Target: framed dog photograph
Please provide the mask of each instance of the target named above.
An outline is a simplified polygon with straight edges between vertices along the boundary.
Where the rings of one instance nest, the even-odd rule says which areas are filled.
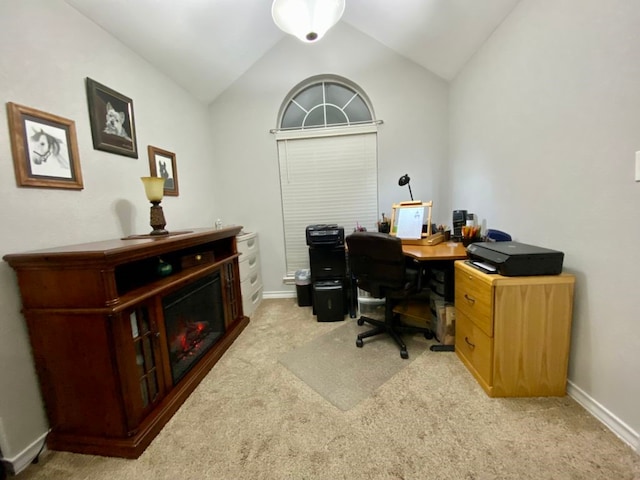
[[[87,77],[86,83],[90,120],[94,149],[106,151],[138,159],[133,103],[131,99]]]
[[[177,169],[176,164],[176,157],[174,153],[149,145],[148,150],[150,169],[150,175],[153,176],[165,178],[164,193],[165,196],[178,196],[179,194]]]
[[[13,159],[17,185],[21,187],[37,187],[70,189],[83,190],[83,183],[79,158],[76,130],[74,121],[28,107],[9,102],[7,106]]]

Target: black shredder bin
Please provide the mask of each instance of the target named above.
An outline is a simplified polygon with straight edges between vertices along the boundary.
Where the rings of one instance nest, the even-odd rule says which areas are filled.
[[[324,322],[343,321],[345,314],[344,292],[341,280],[327,280],[325,281],[318,281],[313,283],[313,299],[314,313],[316,314],[318,322]]]
[[[309,269],[297,270],[295,274],[295,279],[297,298],[298,306],[312,306],[312,289],[310,271]]]

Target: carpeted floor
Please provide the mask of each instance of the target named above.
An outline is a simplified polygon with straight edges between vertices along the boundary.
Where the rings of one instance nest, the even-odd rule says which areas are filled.
[[[368,324],[359,327],[356,321],[346,321],[326,334],[316,337],[307,343],[282,355],[278,360],[288,369],[332,404],[345,411],[350,409],[369,396],[378,388],[427,349],[428,345],[423,336],[406,337],[405,342],[410,353],[409,359],[402,359],[397,346],[388,335],[380,335],[366,340],[366,348],[355,348],[355,341],[357,333],[374,327]]]
[[[91,480],[316,479],[461,479],[472,480],[507,479],[640,479],[640,456],[570,398],[489,399],[453,353],[424,350],[372,392],[346,411],[332,404],[278,361],[282,356],[350,322],[318,323],[308,307],[297,307],[294,299],[263,300],[250,324],[137,461],[49,451],[18,476],[18,480]],[[365,372],[371,367],[363,362],[359,367]],[[355,343],[344,347],[356,349]]]

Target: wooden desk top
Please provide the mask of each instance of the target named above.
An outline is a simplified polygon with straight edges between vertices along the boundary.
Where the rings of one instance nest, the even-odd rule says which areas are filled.
[[[434,246],[426,245],[403,245],[402,248],[404,254],[420,261],[439,260],[458,260],[467,258],[466,248],[462,243],[449,241],[447,242],[443,242]]]

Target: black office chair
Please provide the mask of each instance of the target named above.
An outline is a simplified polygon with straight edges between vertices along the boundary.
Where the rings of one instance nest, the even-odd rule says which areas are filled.
[[[350,271],[351,277],[356,287],[368,292],[375,298],[385,298],[385,320],[377,320],[362,315],[357,321],[359,326],[366,322],[376,327],[358,335],[356,342],[357,347],[363,347],[363,339],[384,333],[389,334],[399,346],[401,357],[407,360],[408,354],[406,346],[401,337],[400,333],[422,333],[428,339],[433,338],[433,333],[430,329],[422,327],[403,325],[393,310],[394,306],[401,300],[407,299],[412,295],[418,293],[421,287],[421,270],[419,264],[415,264],[403,254],[401,239],[385,233],[373,232],[354,232],[346,238]]]

